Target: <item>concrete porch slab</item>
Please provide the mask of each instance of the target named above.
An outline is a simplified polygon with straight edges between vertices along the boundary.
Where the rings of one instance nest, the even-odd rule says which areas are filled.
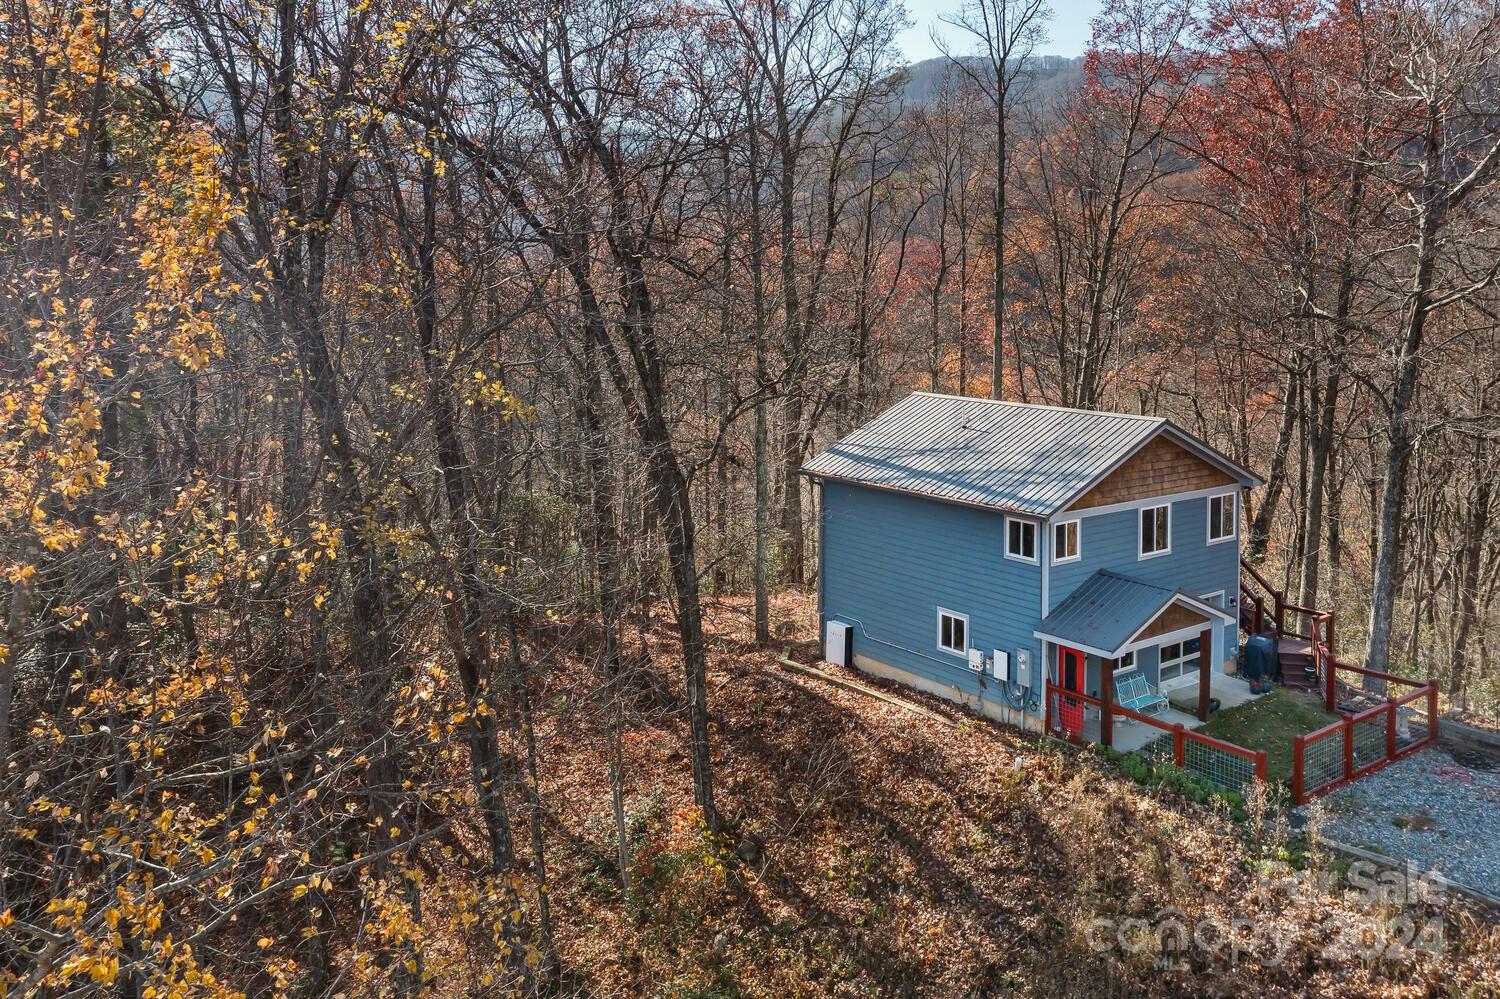
[[[1152,717],[1169,727],[1178,724],[1187,729],[1195,729],[1204,724],[1195,715],[1198,698],[1198,683],[1194,683],[1169,692],[1166,696],[1173,705],[1170,709]],[[1134,752],[1161,738],[1170,738],[1170,734],[1153,725],[1116,716],[1113,733],[1113,748],[1120,752]],[[1240,706],[1261,696],[1250,693],[1248,684],[1238,677],[1214,674],[1211,679],[1211,696],[1219,698],[1222,710]],[[1091,742],[1098,742],[1100,738],[1100,721],[1096,709],[1086,711],[1081,736]]]
[[[1214,674],[1211,678],[1210,696],[1220,699],[1220,710],[1237,707],[1256,699],[1261,695],[1252,694],[1246,681],[1237,676]],[[1167,692],[1166,695],[1176,709],[1192,713],[1196,712],[1199,696],[1199,685],[1196,680],[1190,684]]]

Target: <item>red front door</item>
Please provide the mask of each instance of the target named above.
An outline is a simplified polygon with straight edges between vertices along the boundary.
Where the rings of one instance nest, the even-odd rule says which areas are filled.
[[[1059,683],[1064,691],[1083,694],[1085,685],[1085,659],[1080,651],[1059,645],[1058,650],[1058,669]],[[1059,713],[1059,722],[1065,734],[1071,738],[1081,734],[1083,726],[1083,702],[1064,693],[1060,696]]]

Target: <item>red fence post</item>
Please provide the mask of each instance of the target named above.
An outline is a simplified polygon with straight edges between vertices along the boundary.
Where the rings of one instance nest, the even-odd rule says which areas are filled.
[[[1386,726],[1386,756],[1388,760],[1392,760],[1396,757],[1397,727],[1397,706],[1395,702],[1391,702],[1387,707]]]
[[[1331,713],[1336,712],[1337,662],[1331,654],[1320,661],[1325,681],[1325,709]],[[1316,646],[1314,651],[1317,656]]]
[[[1349,718],[1344,718],[1341,729],[1343,740],[1344,764],[1344,780],[1352,780],[1354,770],[1353,733],[1353,724]]]
[[[1304,792],[1304,761],[1306,740],[1304,735],[1294,735],[1293,745],[1292,788],[1294,804],[1300,805],[1305,803]]]
[[[1255,756],[1256,778],[1259,783],[1266,784],[1268,779],[1268,759],[1266,751],[1262,750],[1256,752]]]
[[[1333,610],[1326,612],[1326,638],[1327,650],[1330,658],[1336,657],[1335,642],[1335,616]]]
[[[1180,768],[1185,766],[1185,728],[1180,722],[1173,726],[1173,742],[1174,764]]]
[[[1429,728],[1429,738],[1436,742],[1438,735],[1437,692],[1436,684],[1429,681],[1427,693]]]
[[[1100,659],[1101,680],[1100,685],[1100,703],[1101,712],[1100,727],[1101,743],[1108,748],[1113,748],[1114,706],[1113,678],[1115,663],[1113,659]]]

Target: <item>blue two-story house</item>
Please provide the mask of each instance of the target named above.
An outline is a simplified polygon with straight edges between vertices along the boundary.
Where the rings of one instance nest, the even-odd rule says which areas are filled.
[[[1206,712],[1210,687],[1235,663],[1238,651],[1240,495],[1262,481],[1246,468],[1162,418],[915,393],[814,457],[803,470],[819,484],[821,529],[819,607],[825,657],[963,703],[998,720],[1040,730],[1046,677],[1060,688],[1097,698],[1102,676],[1140,673],[1154,690]]]

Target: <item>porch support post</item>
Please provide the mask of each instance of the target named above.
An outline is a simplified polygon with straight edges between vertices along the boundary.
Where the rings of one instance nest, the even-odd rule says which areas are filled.
[[[1207,721],[1210,713],[1211,680],[1213,651],[1213,629],[1211,625],[1200,634],[1199,698],[1197,715],[1200,721]]]
[[[1107,747],[1112,747],[1114,708],[1113,695],[1113,675],[1115,667],[1115,659],[1101,658],[1100,663],[1101,682],[1100,687],[1101,715],[1101,743]]]

